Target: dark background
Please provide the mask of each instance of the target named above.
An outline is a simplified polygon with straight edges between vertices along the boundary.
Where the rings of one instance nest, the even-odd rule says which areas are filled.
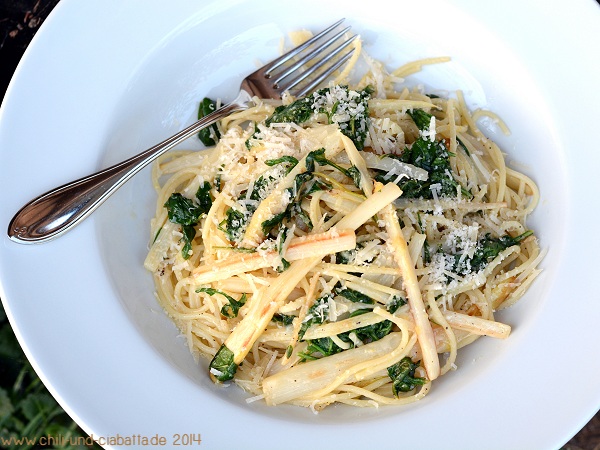
[[[3,98],[7,87],[18,63],[31,39],[44,20],[59,0],[0,0],[0,92]],[[10,327],[2,310],[0,310],[0,340],[14,343],[14,350],[10,351],[0,349],[0,359],[8,357],[9,365],[4,362],[0,370],[0,382],[5,390],[14,389],[14,382],[11,378],[8,367],[16,373],[23,371],[28,374],[28,382],[32,383],[38,390],[43,388],[38,386],[35,375],[26,361],[14,339]],[[574,450],[600,450],[600,412],[563,448]],[[68,419],[52,410],[56,421],[65,426],[72,426],[67,423]]]

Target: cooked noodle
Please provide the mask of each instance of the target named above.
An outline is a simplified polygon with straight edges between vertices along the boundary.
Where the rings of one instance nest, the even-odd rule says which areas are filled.
[[[458,350],[483,335],[506,339],[511,327],[495,320],[495,312],[518,301],[541,270],[537,267],[543,255],[525,220],[539,201],[539,189],[528,176],[506,167],[502,150],[477,127],[478,117],[490,117],[504,132],[509,130],[496,114],[485,111],[469,112],[462,93],[444,99],[402,86],[402,78],[419,71],[424,64],[445,63],[449,58],[434,58],[413,62],[390,72],[361,52],[370,70],[351,88],[343,88],[355,59],[326,90],[311,95],[310,118],[303,122],[270,120],[281,102],[256,100],[256,106],[220,121],[218,144],[200,152],[173,152],[159,159],[151,175],[158,194],[156,215],[151,224],[153,242],[144,266],[153,273],[159,302],[181,330],[192,353],[211,360],[210,377],[223,381],[231,378],[257,401],[264,399],[269,404],[292,403],[317,410],[336,402],[357,406],[370,406],[411,403],[426,395],[433,380],[454,368]],[[166,206],[178,193],[197,209],[197,223],[177,224],[175,206]],[[287,106],[297,100],[288,96],[282,102]]]

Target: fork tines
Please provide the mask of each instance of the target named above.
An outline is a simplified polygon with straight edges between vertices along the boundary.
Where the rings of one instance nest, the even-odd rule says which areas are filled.
[[[302,97],[311,91],[348,60],[354,54],[354,47],[344,53],[344,50],[359,36],[355,35],[344,38],[350,29],[350,26],[344,28],[340,31],[335,31],[345,19],[341,19],[304,43],[273,61],[265,67],[264,75],[268,78],[273,79],[274,89],[287,90],[298,87],[294,93],[295,97]],[[289,77],[296,72],[300,72],[294,77]],[[284,69],[275,73],[278,68]],[[303,71],[299,70],[304,67]],[[299,86],[304,81],[306,82]]]

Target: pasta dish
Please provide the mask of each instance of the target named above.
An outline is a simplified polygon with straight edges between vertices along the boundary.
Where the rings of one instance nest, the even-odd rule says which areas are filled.
[[[426,64],[444,64],[449,58],[433,58],[412,62],[390,72],[363,52],[357,39],[355,55],[327,86],[303,98],[284,97],[281,101],[255,99],[255,107],[231,115],[200,135],[208,149],[197,152],[174,151],[162,157],[153,168],[153,182],[158,194],[155,216],[151,225],[151,247],[144,264],[153,275],[159,302],[186,338],[191,353],[209,360],[208,374],[217,383],[235,382],[251,395],[248,401],[263,400],[269,405],[289,403],[318,410],[335,403],[362,406],[405,404],[424,398],[435,379],[455,369],[458,350],[484,336],[507,339],[512,327],[495,319],[496,312],[517,302],[538,274],[543,253],[525,220],[539,201],[538,187],[529,177],[507,166],[500,148],[477,127],[478,120],[486,115],[508,132],[500,118],[486,110],[469,111],[461,91],[440,97],[425,89],[404,87],[404,81]],[[219,105],[206,98],[199,107],[210,110]]]

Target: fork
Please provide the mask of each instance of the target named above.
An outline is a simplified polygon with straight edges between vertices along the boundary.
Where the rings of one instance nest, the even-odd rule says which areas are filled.
[[[343,18],[302,44],[247,76],[242,82],[237,98],[160,143],[116,165],[58,187],[37,197],[22,207],[11,220],[8,229],[8,238],[19,243],[37,243],[47,241],[63,234],[84,220],[124,183],[158,157],[198,132],[228,115],[252,107],[254,97],[265,99],[280,99],[284,93],[288,92],[295,97],[302,97],[313,90],[352,56],[355,48],[348,48],[358,35],[347,36],[349,26],[339,30]]]

